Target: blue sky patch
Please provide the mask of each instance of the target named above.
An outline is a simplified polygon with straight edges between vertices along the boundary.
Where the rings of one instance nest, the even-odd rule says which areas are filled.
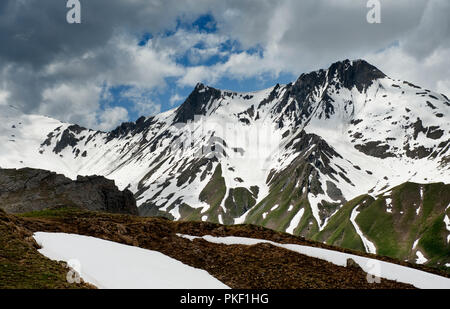
[[[148,104],[159,105],[161,113],[174,108],[182,104],[192,91],[195,86],[179,86],[177,77],[165,78],[166,87],[155,90],[144,90],[136,96],[137,89],[129,85],[115,85],[107,89],[103,89],[103,93],[100,103],[101,109],[116,107],[125,107],[128,111],[130,121],[134,121],[141,116],[151,116],[146,114],[142,115],[142,105]],[[179,65],[185,68],[200,66],[208,67],[228,62],[231,55],[245,52],[249,55],[257,55],[262,58],[265,50],[260,46],[255,46],[244,50],[238,40],[229,39],[211,48],[205,41],[200,41],[182,55],[177,55],[174,61]],[[278,75],[268,72],[257,77],[245,78],[239,78],[223,77],[212,83],[202,80],[197,81],[219,89],[229,90],[239,92],[250,92],[265,89],[273,86],[278,83],[285,84],[292,82],[296,77],[288,73],[282,73]],[[217,24],[212,15],[208,14],[201,16],[189,24],[178,19],[175,29],[158,34],[154,34],[148,32],[141,34],[138,38],[138,46],[144,47],[157,35],[163,38],[169,38],[177,33],[181,29],[191,32],[198,33],[214,34],[218,31]],[[137,108],[139,102],[141,108]],[[129,96],[131,91],[133,95]]]

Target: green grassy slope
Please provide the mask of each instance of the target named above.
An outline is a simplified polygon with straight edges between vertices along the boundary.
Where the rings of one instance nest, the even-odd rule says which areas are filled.
[[[417,260],[417,252],[422,253],[427,260],[426,265],[449,271],[445,264],[450,263],[450,245],[447,241],[448,233],[444,221],[445,214],[450,217],[450,186],[440,183],[423,185],[412,183],[404,183],[375,198],[369,195],[362,195],[346,203],[332,216],[323,230],[319,232],[317,222],[313,216],[307,197],[303,192],[301,186],[295,186],[296,178],[286,176],[273,183],[270,194],[250,211],[246,219],[246,223],[264,226],[278,231],[285,232],[297,212],[304,207],[304,213],[300,222],[294,230],[294,234],[331,245],[361,251],[365,251],[363,243],[350,219],[353,210],[358,207],[359,214],[355,220],[365,237],[377,247],[377,254],[402,260],[413,262]]]
[[[330,220],[324,230],[312,236],[312,240],[324,241],[328,244],[356,250],[365,251],[362,242],[350,220],[351,213],[355,207],[359,206],[360,213],[355,220],[365,237],[375,244],[377,250],[377,254],[394,258],[413,262],[417,261],[417,251],[421,252],[427,260],[426,265],[448,270],[445,264],[450,262],[450,245],[447,241],[448,232],[444,222],[445,215],[450,216],[450,186],[440,183],[423,185],[412,183],[404,183],[375,198],[368,195],[358,197],[344,205]]]
[[[86,284],[72,284],[68,283],[66,277],[68,270],[61,264],[51,260],[38,253],[37,249],[38,247],[34,240],[28,232],[15,225],[11,218],[7,216],[1,209],[0,212],[0,289],[67,289],[94,288]]]

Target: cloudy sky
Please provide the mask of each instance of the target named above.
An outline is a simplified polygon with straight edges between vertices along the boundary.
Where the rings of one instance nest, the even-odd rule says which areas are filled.
[[[68,24],[66,20],[66,0],[0,0],[0,104],[12,104],[25,112],[48,115],[61,120],[103,130],[111,129],[121,122],[135,119],[142,115],[151,115],[180,105],[198,81],[219,88],[240,91],[252,91],[295,80],[301,73],[327,67],[333,62],[345,59],[365,59],[393,78],[407,80],[450,96],[450,0],[381,0],[381,24],[368,24],[366,18],[368,0],[107,0],[81,0],[81,24]]]

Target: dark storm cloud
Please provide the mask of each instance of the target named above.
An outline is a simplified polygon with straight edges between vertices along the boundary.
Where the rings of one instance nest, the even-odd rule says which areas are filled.
[[[450,90],[449,68],[450,28],[449,24],[450,4],[447,0],[426,1],[382,0],[382,24],[367,24],[366,17],[368,10],[366,0],[224,0],[220,1],[196,0],[81,0],[82,10],[80,26],[66,23],[66,0],[1,0],[0,8],[0,105],[6,91],[9,104],[16,105],[26,112],[46,113],[57,118],[90,126],[103,126],[98,120],[101,116],[99,100],[104,85],[131,84],[134,88],[132,98],[139,98],[136,92],[148,93],[157,88],[163,89],[166,77],[178,78],[181,85],[190,85],[200,81],[216,80],[222,77],[257,76],[266,72],[288,72],[294,74],[323,67],[336,60],[365,57],[398,78],[410,79],[442,91]],[[237,40],[244,48],[259,46],[263,49],[263,57],[242,53],[229,58],[227,63],[204,67],[184,67],[174,61],[173,57],[191,46],[188,41],[204,40],[210,43],[209,54],[225,39]],[[188,23],[207,13],[212,14],[217,23],[217,32],[198,37],[195,33],[176,30],[177,21]],[[147,48],[138,48],[136,43],[144,33],[152,33],[156,38]],[[143,98],[151,111],[159,109],[150,100]],[[179,32],[171,37],[157,35],[170,30]],[[122,110],[115,110],[117,115],[126,116]],[[427,78],[421,77],[420,72],[426,72]]]
[[[176,19],[184,5],[176,5],[179,1],[149,1],[97,0],[81,1],[82,14],[82,23],[78,25],[67,24],[66,19],[67,9],[65,0],[27,0],[23,1],[11,0],[3,0],[0,9],[0,40],[4,43],[0,47],[0,54],[4,60],[23,64],[28,63],[36,67],[44,65],[59,57],[70,57],[105,45],[116,31],[136,32],[136,35],[145,31],[159,31],[172,28],[176,25]],[[183,1],[185,5],[193,1]]]
[[[418,26],[428,1],[417,0],[412,6],[411,1],[381,1],[382,24],[369,24],[366,19],[368,11],[367,0],[343,0],[339,1],[327,0],[303,1],[289,0],[287,1],[260,1],[265,4],[258,6],[247,6],[240,1],[232,1],[218,8],[230,14],[223,17],[223,31],[234,33],[241,41],[250,45],[276,43],[276,47],[285,51],[285,56],[291,60],[291,65],[305,66],[310,62],[315,66],[332,61],[376,51],[383,48],[403,38]],[[257,16],[254,21],[252,16]]]
[[[148,31],[158,32],[173,28],[176,24],[177,18],[184,6],[189,6],[191,1],[185,1],[182,5],[177,1],[144,1],[96,0],[82,1],[82,23],[78,25],[68,24],[66,20],[67,9],[65,0],[2,0],[0,6],[0,72],[3,86],[9,94],[9,101],[27,112],[38,112],[43,111],[67,121],[78,120],[83,121],[80,117],[72,118],[69,104],[60,104],[52,106],[43,106],[51,103],[43,97],[45,90],[68,84],[80,89],[93,82],[99,73],[106,72],[116,66],[120,66],[121,61],[126,62],[130,56],[117,49],[111,41],[113,37],[124,34],[138,37]],[[95,103],[98,97],[93,97],[90,109],[98,108]],[[72,103],[78,103],[75,98]]]

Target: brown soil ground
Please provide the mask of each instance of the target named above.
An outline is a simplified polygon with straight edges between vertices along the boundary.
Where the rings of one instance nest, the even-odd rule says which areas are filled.
[[[268,244],[260,244],[252,246],[212,244],[200,238],[193,241],[176,236],[177,233],[199,236],[209,235],[218,236],[236,236],[266,239],[281,243],[291,243],[324,247],[330,249],[336,248],[305,240],[291,235],[278,233],[261,227],[246,225],[225,227],[217,224],[194,222],[174,222],[157,218],[141,218],[133,216],[74,211],[44,216],[36,216],[14,217],[3,213],[3,216],[13,217],[15,225],[26,231],[24,235],[36,232],[63,232],[91,236],[161,252],[191,266],[203,269],[232,288],[240,289],[394,289],[414,288],[409,285],[382,279],[380,283],[367,283],[367,274],[358,267],[341,267],[325,261],[300,254]],[[340,250],[354,254],[365,255],[347,250]]]

